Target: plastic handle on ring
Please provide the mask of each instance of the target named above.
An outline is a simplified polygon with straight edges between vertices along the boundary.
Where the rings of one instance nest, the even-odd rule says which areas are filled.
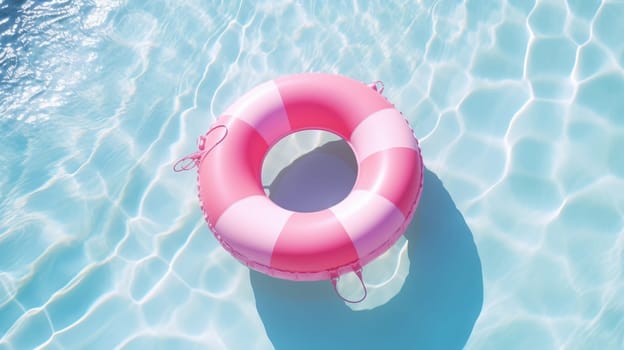
[[[362,302],[367,296],[367,289],[364,282],[363,281],[362,271],[363,270],[359,269],[354,271],[357,276],[359,280],[363,290],[363,294],[361,298],[360,299],[352,300],[346,298],[342,295],[340,293],[337,288],[337,281],[339,280],[339,276],[335,276],[331,278],[331,282],[335,291],[339,298],[348,303],[352,303],[353,304]]]
[[[382,81],[378,80],[375,81],[368,85],[369,87],[380,94],[382,94],[384,90],[384,84]]]

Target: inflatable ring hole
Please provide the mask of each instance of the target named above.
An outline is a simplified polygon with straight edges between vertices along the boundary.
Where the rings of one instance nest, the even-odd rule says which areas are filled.
[[[262,182],[267,196],[275,203],[285,209],[300,212],[314,212],[329,208],[346,198],[353,188],[357,177],[358,168],[355,155],[351,147],[344,139],[333,133],[320,130],[307,130],[293,133],[283,138],[270,149],[264,160],[262,168]]]

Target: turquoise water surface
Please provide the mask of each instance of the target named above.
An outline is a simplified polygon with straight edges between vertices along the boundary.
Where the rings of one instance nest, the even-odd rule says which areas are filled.
[[[66,0],[36,1],[0,0],[0,349],[309,349],[624,349],[624,0],[311,1],[214,1]],[[328,282],[298,283],[273,279],[247,269],[222,249],[205,224],[196,198],[195,173],[173,173],[173,162],[194,150],[196,139],[236,98],[259,83],[282,75],[310,71],[337,73],[366,82],[384,80],[386,96],[402,110],[419,138],[427,171],[421,204],[406,234],[388,252],[365,268],[364,275],[370,294],[363,304],[349,305],[337,298]],[[335,160],[341,145],[320,135],[286,140],[276,161],[265,164],[266,180],[276,189],[277,174],[322,158]],[[359,294],[357,280],[348,275],[339,286],[347,294]]]

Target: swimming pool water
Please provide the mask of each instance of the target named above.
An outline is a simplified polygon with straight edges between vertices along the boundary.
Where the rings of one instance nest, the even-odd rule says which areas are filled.
[[[624,0],[447,0],[316,2],[308,1],[224,1],[52,0],[48,1],[0,1],[0,349],[123,348],[246,349],[321,348],[624,349],[624,20]],[[390,251],[363,271],[372,294],[363,305],[345,305],[336,298],[328,283],[297,283],[275,280],[247,270],[221,248],[204,223],[195,192],[194,173],[173,174],[171,164],[194,149],[196,138],[232,101],[257,84],[284,74],[318,70],[346,75],[365,82],[384,80],[386,96],[405,114],[420,141],[427,171],[422,203],[408,232]],[[357,282],[346,278],[344,288],[357,294]]]

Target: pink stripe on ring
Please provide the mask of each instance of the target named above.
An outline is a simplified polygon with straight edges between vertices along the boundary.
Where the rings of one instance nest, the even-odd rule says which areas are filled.
[[[271,268],[293,272],[310,273],[336,269],[336,267],[350,262],[355,263],[358,259],[358,255],[351,239],[332,211],[327,210],[316,212],[294,213],[290,218],[281,232],[273,250],[271,261]]]
[[[413,207],[415,199],[419,197],[422,174],[422,165],[418,151],[410,148],[395,148],[375,153],[366,158],[359,165],[359,175],[353,190],[361,190],[368,191],[379,194],[394,204],[403,214],[406,218]],[[411,174],[407,177],[403,174]]]
[[[225,115],[217,120],[218,125],[226,125],[228,133],[221,143],[205,156],[199,167],[199,195],[203,210],[212,224],[217,221],[223,211],[236,201],[251,195],[265,195],[260,182],[262,160],[268,150],[268,145],[259,133],[243,121]]]
[[[284,77],[276,80],[283,103],[286,110],[293,130],[316,129],[328,130],[348,140],[353,130],[366,117],[380,110],[393,107],[390,103],[369,87],[357,81],[339,76],[322,74],[303,74]],[[354,98],[344,99],[347,94]]]

